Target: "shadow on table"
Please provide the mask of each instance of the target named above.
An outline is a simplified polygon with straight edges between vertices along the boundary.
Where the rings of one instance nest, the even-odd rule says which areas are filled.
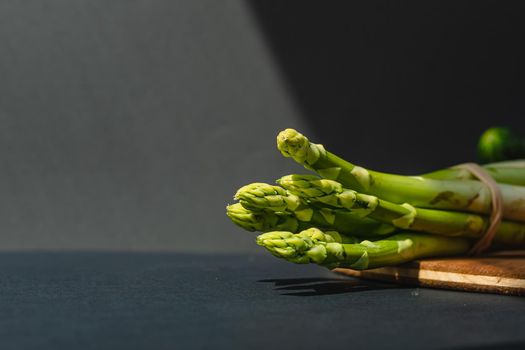
[[[274,283],[275,290],[285,292],[280,295],[297,296],[312,296],[336,294],[348,293],[386,289],[403,288],[397,285],[361,280],[353,280],[329,278],[297,278],[295,279],[270,279],[260,280],[257,282],[265,282]]]

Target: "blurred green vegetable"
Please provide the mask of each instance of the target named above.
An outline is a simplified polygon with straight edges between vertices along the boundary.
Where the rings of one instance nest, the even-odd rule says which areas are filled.
[[[485,131],[481,136],[478,145],[478,157],[482,163],[496,162],[521,158],[525,158],[525,138],[522,137],[509,128],[505,127],[492,127]]]

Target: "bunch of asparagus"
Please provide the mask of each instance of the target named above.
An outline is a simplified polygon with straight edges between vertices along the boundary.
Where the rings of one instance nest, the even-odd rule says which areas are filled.
[[[307,137],[292,129],[286,129],[278,134],[277,147],[281,153],[318,174],[284,176],[277,180],[277,184],[254,183],[241,187],[233,197],[239,202],[227,206],[227,214],[234,223],[246,230],[264,232],[257,237],[257,243],[276,256],[295,263],[315,263],[329,268],[344,267],[360,270],[398,264],[425,257],[467,254],[472,246],[487,230],[491,209],[491,193],[487,186],[475,178],[468,170],[454,167],[418,176],[405,176],[372,171],[351,163],[326,150],[322,145],[310,142]],[[521,247],[525,245],[525,160],[486,164],[483,169],[498,183],[502,196],[503,218],[494,237],[493,247]]]

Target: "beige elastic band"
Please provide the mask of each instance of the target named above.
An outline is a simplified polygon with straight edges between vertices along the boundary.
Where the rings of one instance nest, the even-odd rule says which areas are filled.
[[[475,163],[465,163],[453,167],[467,170],[484,184],[486,185],[491,195],[491,214],[489,220],[489,226],[483,235],[474,245],[470,250],[469,253],[473,255],[479,255],[491,246],[492,241],[498,229],[502,219],[503,211],[501,190],[496,182],[482,167]]]

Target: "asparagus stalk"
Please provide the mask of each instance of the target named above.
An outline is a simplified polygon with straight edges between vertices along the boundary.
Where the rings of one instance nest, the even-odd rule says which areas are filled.
[[[470,238],[478,238],[484,233],[489,224],[487,217],[474,214],[441,210],[416,208],[408,204],[398,204],[387,201],[374,196],[364,195],[352,190],[345,189],[341,184],[333,180],[323,179],[313,175],[287,175],[278,180],[279,184],[291,193],[311,202],[330,207],[347,209],[363,217],[369,217],[402,229],[452,236],[458,236]],[[503,220],[500,225],[494,238],[495,242],[512,245],[525,245],[525,224]]]
[[[322,208],[310,205],[298,196],[287,191],[282,187],[261,183],[253,183],[240,188],[235,195],[234,199],[237,199],[244,208],[254,211],[268,211],[280,213],[286,212],[295,217],[304,226],[311,225],[311,226],[334,229],[342,233],[369,237],[390,234],[397,230],[394,226],[387,224],[368,218],[363,218],[349,211],[330,208]]]
[[[330,233],[324,234],[315,229],[310,229],[310,232],[303,231],[297,235],[289,232],[271,232],[263,234],[257,237],[257,244],[267,248],[273,255],[298,264],[315,263],[330,268],[343,267],[361,270],[399,264],[419,258],[437,256],[445,256],[466,253],[471,245],[466,239],[444,237],[412,233],[399,233],[388,238],[375,241],[364,240],[359,243],[346,243],[338,240],[336,235]]]
[[[518,161],[496,163],[484,165],[483,167],[488,174],[498,183],[521,186],[525,186],[525,160],[516,160]],[[467,169],[456,168],[452,167],[452,168],[443,169],[421,175],[424,178],[440,180],[477,180]]]
[[[364,220],[347,211],[327,208],[314,208],[311,215],[308,218],[302,215],[303,220],[299,220],[293,213],[287,212],[254,211],[244,208],[240,203],[227,206],[227,216],[231,219],[234,224],[248,231],[252,232],[285,231],[296,232],[313,227],[319,227],[328,230],[332,230],[336,229],[343,234],[351,234],[359,236],[372,237],[384,236],[392,233],[398,230],[394,226],[378,222],[370,219]]]
[[[467,180],[462,181],[429,179],[419,176],[405,176],[372,171],[348,162],[325,150],[322,145],[312,143],[303,135],[292,129],[286,129],[277,136],[277,147],[285,157],[290,157],[307,168],[315,171],[324,178],[338,181],[347,188],[366,194],[374,195],[399,204],[407,202],[415,207],[457,210],[479,213],[489,213],[491,209],[491,202],[489,189],[479,181]],[[501,184],[500,188],[503,196],[503,217],[514,220],[525,221],[525,187]]]
[[[285,213],[263,212],[261,211],[255,212],[245,208],[239,203],[226,206],[227,211],[226,213],[233,223],[246,230],[251,232],[256,231],[263,232],[279,230],[294,232],[298,232],[309,227],[309,225],[305,225],[303,224],[290,214]]]

